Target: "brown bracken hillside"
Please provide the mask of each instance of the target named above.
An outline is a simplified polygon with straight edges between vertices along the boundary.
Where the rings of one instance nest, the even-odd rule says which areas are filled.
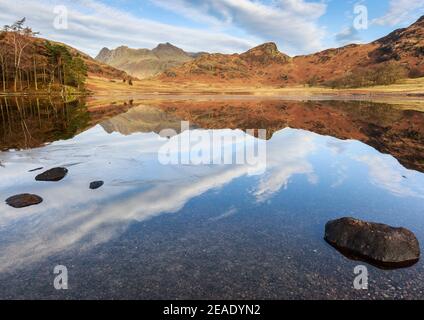
[[[278,51],[277,46],[273,43],[267,43],[250,50],[242,54],[204,54],[189,62],[177,67],[168,70],[158,77],[160,80],[170,82],[176,81],[214,83],[230,83],[239,84],[284,86],[300,84],[318,85],[340,80],[344,77],[357,74],[361,76],[368,70],[380,70],[392,65],[404,71],[406,77],[424,77],[424,16],[408,28],[396,30],[387,36],[368,44],[353,44],[335,49],[330,49],[310,55],[298,56],[292,58]]]
[[[103,63],[97,61],[86,54],[76,49],[64,44],[37,37],[28,36],[21,34],[16,35],[19,41],[17,45],[18,51],[22,50],[22,55],[15,58],[15,34],[11,32],[0,32],[0,63],[1,77],[0,81],[2,89],[4,81],[6,84],[6,90],[13,86],[13,75],[19,74],[20,86],[24,86],[29,87],[34,85],[34,76],[42,83],[42,78],[47,78],[47,74],[52,74],[57,71],[60,65],[60,58],[52,56],[52,52],[49,47],[55,46],[56,51],[61,47],[66,48],[72,57],[81,59],[86,67],[88,76],[95,76],[110,79],[134,79],[125,72]],[[20,62],[19,67],[15,67],[16,61],[20,57]],[[51,62],[55,59],[59,61]]]

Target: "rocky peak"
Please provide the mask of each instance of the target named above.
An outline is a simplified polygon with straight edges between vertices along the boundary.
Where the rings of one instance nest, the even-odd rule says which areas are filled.
[[[186,52],[179,48],[167,42],[168,43],[162,43],[152,50],[152,52],[156,55],[161,57],[170,56],[189,56]]]
[[[99,53],[99,54],[104,53],[109,53],[111,50],[109,48],[105,47],[103,48],[102,48],[100,52]]]
[[[290,60],[290,57],[280,52],[276,44],[272,42],[269,42],[256,47],[242,54],[241,57],[252,62],[258,62],[264,64],[273,62],[278,63],[284,63]]]
[[[270,55],[274,54],[279,53],[279,51],[277,45],[273,42],[268,42],[253,48],[248,51],[247,53],[254,53],[258,52],[266,54],[270,54]]]
[[[173,49],[180,49],[168,42],[165,43],[162,43],[158,44],[158,46],[154,49],[152,50],[156,50]]]
[[[128,46],[120,46],[118,47],[114,50],[112,51],[119,52],[125,52],[130,49],[129,48]]]
[[[102,48],[98,55],[97,55],[95,59],[100,61],[104,61],[110,56],[111,50],[105,47],[103,48]]]

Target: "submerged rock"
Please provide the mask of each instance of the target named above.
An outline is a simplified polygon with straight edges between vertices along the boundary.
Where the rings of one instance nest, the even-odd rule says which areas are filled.
[[[54,181],[54,182],[62,180],[66,175],[67,175],[68,171],[66,168],[58,167],[59,168],[54,168],[37,175],[35,179],[38,181]]]
[[[6,198],[6,203],[10,206],[11,206],[15,208],[22,208],[34,205],[36,205],[42,202],[43,200],[42,198],[36,195],[32,194],[20,194],[8,198],[7,200]]]
[[[390,268],[405,267],[415,264],[420,259],[420,248],[419,243],[414,233],[404,228],[396,228],[383,224],[367,222],[351,218],[342,218],[327,223],[325,229],[325,240],[341,252],[350,256],[356,259],[361,259],[369,262],[377,266]]]
[[[91,182],[90,185],[90,189],[94,190],[99,188],[103,186],[104,182],[102,181],[93,181],[95,182]]]

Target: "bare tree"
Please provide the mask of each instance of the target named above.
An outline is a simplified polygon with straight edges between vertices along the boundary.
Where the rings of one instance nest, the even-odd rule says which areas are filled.
[[[13,25],[4,27],[4,32],[10,32],[12,36],[12,43],[14,51],[14,91],[17,91],[18,78],[20,77],[20,69],[22,58],[25,48],[31,44],[31,39],[29,38],[38,34],[38,32],[34,32],[31,28],[24,26],[26,18],[16,21]]]
[[[7,25],[0,29],[0,82],[2,82],[2,91],[6,91],[12,89],[15,93],[19,90],[24,91],[34,89],[37,91],[46,89],[50,92],[54,84],[53,90],[59,88],[63,91],[68,86],[72,87],[83,88],[87,73],[87,67],[84,61],[81,57],[73,55],[72,51],[66,46],[41,39],[35,39],[34,36],[39,32],[34,32],[31,28],[24,26],[25,18],[15,22],[12,26]]]
[[[7,67],[8,69],[7,62],[9,52],[9,48],[6,42],[4,41],[5,42],[0,45],[0,64],[2,71],[2,80],[3,92],[6,92],[7,86]],[[6,36],[6,32],[1,32],[0,35],[0,41],[1,41],[5,40]]]
[[[5,49],[7,49],[3,46],[0,46],[0,61],[2,72],[2,76],[3,92],[6,92],[6,74],[7,72],[6,67],[7,69],[6,62],[6,54]]]

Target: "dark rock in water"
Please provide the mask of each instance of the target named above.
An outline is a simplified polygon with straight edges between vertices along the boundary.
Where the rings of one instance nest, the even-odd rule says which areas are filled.
[[[6,200],[6,203],[11,206],[15,208],[22,208],[34,205],[36,205],[42,202],[43,200],[42,198],[36,195],[30,194],[20,194],[11,197]]]
[[[420,248],[418,240],[412,232],[404,228],[396,228],[382,224],[366,222],[351,218],[344,218],[327,222],[325,229],[325,240],[341,252],[353,258],[370,262],[376,266],[384,268],[394,268],[411,266],[419,260],[420,256]]]
[[[34,168],[36,169],[29,170],[29,172],[33,172],[38,171],[43,169],[43,167],[38,167],[40,168]]]
[[[93,189],[97,189],[103,186],[104,182],[102,181],[93,181],[95,182],[91,182],[90,185],[90,189],[95,190]]]
[[[38,181],[54,181],[54,182],[62,180],[67,174],[68,172],[69,171],[65,168],[57,167],[59,168],[54,168],[37,175],[35,179]]]

